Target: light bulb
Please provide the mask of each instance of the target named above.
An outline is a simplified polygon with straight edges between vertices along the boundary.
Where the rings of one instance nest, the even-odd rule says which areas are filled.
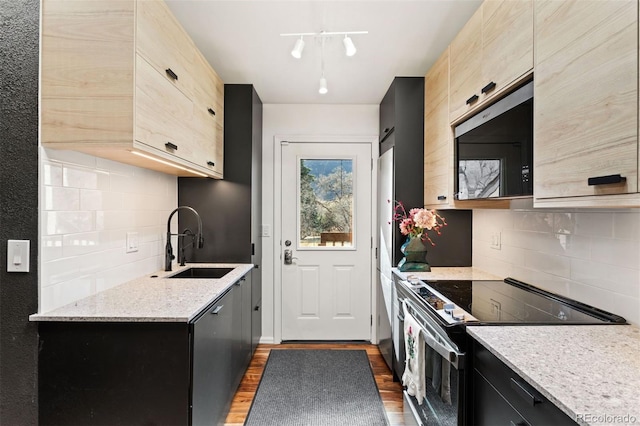
[[[321,77],[319,84],[319,93],[322,94],[326,94],[328,91],[327,85],[327,81],[325,77]]]

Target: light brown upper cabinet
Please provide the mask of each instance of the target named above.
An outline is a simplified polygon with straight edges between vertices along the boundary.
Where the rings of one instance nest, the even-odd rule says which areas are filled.
[[[223,83],[203,57],[162,0],[117,0],[83,1],[42,0],[41,85],[41,142],[44,147],[74,150],[117,161],[181,176],[202,175],[223,178]]]
[[[638,0],[594,1],[545,1],[537,0],[535,4],[536,50],[535,70],[534,129],[534,206],[573,206],[578,207],[639,206],[638,185]]]
[[[449,121],[453,123],[467,114],[488,104],[530,73],[533,67],[533,0],[485,0],[452,42],[450,46],[450,88]]]
[[[424,205],[430,208],[438,208],[449,207],[453,200],[453,165],[454,161],[452,132],[449,123],[448,107],[449,95],[448,91],[449,85],[449,48],[447,48],[434,64],[425,76],[424,163]]]
[[[447,48],[436,61],[425,76],[424,141],[424,203],[427,208],[446,209],[499,208],[509,208],[509,200],[457,200],[455,196],[454,181],[455,173],[453,132],[449,122],[449,48]]]

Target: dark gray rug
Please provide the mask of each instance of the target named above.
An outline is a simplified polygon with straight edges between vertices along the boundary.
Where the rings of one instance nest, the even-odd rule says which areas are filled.
[[[275,349],[271,351],[245,424],[247,426],[301,426],[305,425],[330,426],[384,426],[388,424],[384,408],[365,350],[333,350]]]

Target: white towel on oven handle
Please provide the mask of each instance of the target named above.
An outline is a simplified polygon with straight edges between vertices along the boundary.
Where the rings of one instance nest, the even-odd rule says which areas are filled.
[[[402,378],[402,383],[407,389],[408,394],[414,396],[419,404],[422,404],[426,394],[426,383],[424,359],[424,344],[422,328],[413,316],[409,312],[406,306],[406,302],[403,301],[404,321],[405,362],[405,369]]]

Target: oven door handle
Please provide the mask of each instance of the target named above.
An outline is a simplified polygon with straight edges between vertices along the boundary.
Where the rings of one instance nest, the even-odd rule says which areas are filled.
[[[426,344],[433,349],[455,368],[458,369],[459,365],[464,365],[464,354],[461,354],[451,348],[447,347],[435,339],[428,333],[423,329],[423,336],[425,339],[425,344]]]
[[[460,369],[460,367],[464,366],[464,358],[465,354],[460,352],[442,336],[437,331],[437,325],[434,324],[424,316],[420,314],[418,314],[422,334],[425,339],[425,343],[428,345],[438,353],[456,369]],[[416,313],[418,313],[418,311],[410,300],[404,298],[404,304],[409,307]]]

